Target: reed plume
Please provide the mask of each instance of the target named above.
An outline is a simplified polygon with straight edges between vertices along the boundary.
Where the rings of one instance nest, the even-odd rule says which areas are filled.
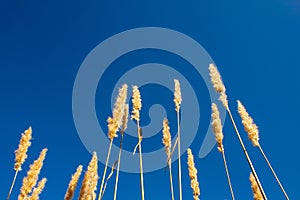
[[[124,113],[122,121],[121,133],[120,146],[118,158],[117,170],[116,175],[116,179],[114,191],[114,200],[116,200],[117,195],[118,183],[119,178],[119,174],[121,159],[122,150],[124,135],[126,128],[127,130],[128,117],[129,109],[129,105],[127,104],[125,104],[124,111]]]
[[[71,200],[73,198],[74,194],[75,191],[78,183],[78,181],[82,172],[82,165],[79,165],[77,168],[76,172],[73,174],[68,187],[67,191],[65,195],[64,200]]]
[[[43,190],[45,186],[47,180],[48,179],[44,178],[42,180],[38,182],[38,186],[35,188],[34,189],[31,196],[30,196],[28,200],[39,200],[39,196]]]
[[[242,103],[239,100],[237,101],[238,105],[238,111],[240,116],[242,120],[242,123],[244,127],[244,130],[248,133],[248,137],[249,139],[252,143],[254,147],[258,147],[265,160],[269,167],[272,172],[273,176],[275,177],[276,181],[284,195],[287,200],[289,199],[289,198],[285,190],[276,174],[276,173],[268,159],[263,150],[259,142],[259,131],[257,126],[254,122],[252,118],[248,113],[246,109]]]
[[[200,192],[199,183],[197,177],[197,170],[195,166],[194,159],[194,157],[192,153],[191,149],[189,149],[187,150],[188,158],[188,163],[187,161],[188,166],[189,174],[191,182],[191,187],[193,191],[193,199],[195,200],[199,200]]]
[[[6,200],[9,200],[18,174],[18,172],[22,170],[21,166],[25,161],[28,156],[27,155],[28,148],[29,148],[31,144],[30,140],[32,139],[32,128],[30,127],[26,130],[25,130],[21,137],[18,148],[15,152],[15,162],[14,166],[15,174]]]
[[[163,121],[163,136],[162,143],[163,143],[165,147],[165,151],[167,156],[167,163],[169,170],[170,184],[171,194],[172,200],[174,200],[174,193],[172,177],[171,157],[171,139],[170,128],[168,124],[168,120],[165,118]]]
[[[223,82],[220,74],[218,70],[215,66],[214,64],[210,64],[209,67],[210,74],[211,80],[211,81],[216,92],[220,94],[219,100],[223,103],[224,107],[227,108],[228,106],[228,102],[226,92],[226,88]]]
[[[96,152],[94,152],[91,160],[88,166],[88,168],[84,176],[84,177],[80,191],[79,200],[90,200],[97,196],[95,194],[96,187],[97,189],[98,175],[98,161]]]
[[[180,133],[180,108],[182,101],[181,93],[180,84],[178,80],[174,79],[174,98],[175,108],[177,115],[177,127],[178,131],[177,136],[178,156],[178,175],[179,193],[179,199],[182,200],[182,183],[181,178],[182,180],[181,173],[181,150]]]
[[[18,197],[18,200],[23,200],[26,198],[28,198],[28,194],[32,191],[33,187],[35,187],[36,183],[37,183],[39,174],[43,165],[44,160],[46,155],[47,150],[46,148],[42,150],[37,160],[33,161],[35,162],[30,166],[29,172],[28,170],[27,175],[23,180],[23,183],[21,189],[20,188],[20,193]]]
[[[108,123],[108,137],[110,140],[110,144],[108,150],[105,167],[104,170],[101,183],[98,199],[99,200],[101,199],[103,190],[104,183],[107,171],[108,164],[110,156],[111,149],[113,141],[114,138],[117,137],[117,133],[119,129],[122,125],[123,118],[125,110],[125,105],[127,98],[127,91],[128,87],[127,84],[123,84],[121,88],[119,90],[118,96],[117,96],[113,111],[113,117],[109,117],[107,121]]]
[[[141,192],[141,196],[142,200],[144,200],[144,187],[143,174],[143,170],[142,151],[142,137],[140,125],[140,111],[142,106],[142,102],[140,92],[137,86],[133,86],[132,89],[133,89],[132,100],[133,108],[132,112],[131,119],[136,120],[137,126],[138,139],[138,143],[137,145],[139,149],[140,170],[140,178]]]
[[[253,196],[254,200],[262,200],[264,199],[262,194],[259,188],[258,183],[257,183],[255,178],[252,172],[251,171],[249,179],[251,184],[251,187],[253,192]]]
[[[265,200],[267,199],[261,184],[259,180],[251,160],[246,149],[242,139],[238,130],[235,122],[232,115],[229,107],[226,93],[226,89],[223,82],[220,74],[218,70],[214,65],[215,64],[210,64],[209,67],[211,81],[216,92],[220,94],[220,98],[219,99],[222,103],[225,108],[226,109],[231,121],[234,128],[239,141],[244,153],[247,160],[249,166],[258,184],[260,190],[263,195],[264,199]]]
[[[228,182],[230,189],[231,195],[233,200],[235,199],[233,190],[227,165],[224,149],[223,144],[223,139],[224,137],[222,129],[222,125],[218,108],[216,104],[214,103],[212,103],[212,123],[213,131],[215,135],[216,140],[218,145],[218,149],[219,151],[222,155],[223,160],[226,173]]]

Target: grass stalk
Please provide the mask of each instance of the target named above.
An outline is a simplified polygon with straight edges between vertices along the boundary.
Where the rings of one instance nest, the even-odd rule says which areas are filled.
[[[15,184],[15,183],[19,170],[16,170],[15,173],[11,186],[7,197],[6,200],[9,200],[14,186]]]
[[[142,200],[144,200],[144,187],[143,172],[143,167],[142,152],[142,147],[141,143],[142,137],[140,130],[141,130],[140,128],[139,121],[137,121],[137,127],[139,142],[139,157],[140,163],[139,161],[140,165],[140,178],[141,192],[141,196]]]
[[[111,149],[113,141],[113,139],[110,139],[110,143],[107,156],[106,161],[106,162],[102,178],[100,189],[98,200],[101,200],[103,188],[106,174],[107,172],[108,163],[110,156]]]
[[[178,176],[179,192],[179,199],[182,200],[182,185],[181,168],[181,147],[180,142],[181,144],[180,139],[180,122],[179,109],[177,112],[177,121],[178,133],[177,137],[178,139],[177,143],[178,147]]]
[[[232,200],[235,200],[234,194],[231,182],[229,173],[227,164],[224,150],[222,153],[222,156],[224,164],[225,169],[228,182],[232,198]]]
[[[264,158],[273,174],[275,178],[283,193],[286,199],[289,200],[289,198],[287,194],[279,180],[279,179],[276,174],[268,159],[263,150],[260,144],[259,143],[258,147]]]
[[[118,158],[117,168],[116,175],[116,179],[114,191],[114,200],[116,200],[117,195],[118,183],[119,178],[120,164],[121,157],[122,151],[123,141],[124,137],[124,133],[122,130],[121,135],[120,142],[120,146]]]
[[[257,175],[251,160],[246,149],[242,139],[236,125],[228,105],[226,108],[226,109],[232,123],[234,127],[235,131],[240,143],[246,158],[249,166],[258,185],[260,191],[262,195],[264,200],[267,200],[267,198],[260,182]]]

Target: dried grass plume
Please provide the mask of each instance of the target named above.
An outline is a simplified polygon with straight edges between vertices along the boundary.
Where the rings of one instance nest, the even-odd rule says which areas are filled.
[[[78,183],[78,181],[82,172],[82,165],[79,165],[77,168],[76,172],[73,174],[68,187],[67,191],[65,195],[64,200],[71,200],[73,198],[74,194],[75,191]]]
[[[27,153],[28,149],[31,144],[30,140],[32,139],[32,128],[30,127],[26,130],[25,130],[21,137],[18,148],[15,152],[15,161],[14,170],[19,171],[21,170],[21,167],[22,165],[25,161],[27,157]]]
[[[30,200],[39,200],[39,196],[43,190],[45,186],[47,180],[48,179],[44,178],[40,181],[39,180],[38,186],[33,190],[32,194],[29,199]]]
[[[215,90],[220,94],[220,98],[219,99],[223,104],[225,108],[228,108],[228,102],[226,93],[226,89],[221,77],[221,76],[218,70],[214,64],[210,64],[209,67],[210,74],[211,80],[212,83]]]
[[[170,128],[168,124],[168,120],[165,118],[163,121],[163,137],[162,141],[165,147],[165,151],[167,155],[168,161],[170,161],[171,151],[171,139]]]
[[[174,79],[175,89],[174,94],[174,98],[175,108],[176,112],[179,112],[181,103],[182,101],[181,91],[180,86],[180,82],[176,79]]]
[[[123,84],[121,88],[119,90],[118,96],[114,105],[113,113],[113,117],[115,120],[119,129],[120,127],[121,129],[122,123],[124,112],[124,108],[127,98],[127,91],[128,87],[127,84]]]
[[[140,112],[142,105],[141,101],[141,97],[140,92],[137,86],[133,86],[132,89],[133,87],[133,91],[132,100],[133,108],[132,112],[131,119],[135,119],[137,121],[141,120],[140,119]]]
[[[195,166],[194,159],[194,157],[192,153],[191,149],[189,149],[187,150],[188,158],[188,166],[189,174],[191,182],[191,187],[193,190],[193,196],[194,200],[199,200],[200,191],[198,179],[197,181],[197,170]]]
[[[219,111],[217,105],[214,103],[212,103],[212,123],[213,131],[215,135],[216,140],[218,145],[218,149],[220,152],[224,152],[224,149],[222,141],[224,136],[222,130],[222,126]]]
[[[98,178],[98,161],[97,157],[96,152],[94,152],[91,160],[88,166],[88,168],[85,174],[80,191],[79,200],[89,200],[95,197],[96,196],[95,191],[97,187]]]
[[[37,160],[33,161],[35,162],[30,166],[29,172],[28,170],[27,175],[23,180],[23,183],[21,188],[19,196],[18,195],[18,200],[24,200],[32,190],[35,186],[38,180],[38,177],[40,172],[43,165],[43,161],[44,161],[46,154],[47,150],[46,148],[42,150]]]
[[[262,200],[264,199],[262,194],[261,193],[261,192],[257,183],[253,174],[251,173],[250,172],[250,176],[249,178],[251,185],[252,190],[253,192],[253,196],[254,200]]]
[[[242,120],[242,123],[246,132],[248,133],[248,137],[250,141],[251,141],[254,146],[259,146],[259,131],[257,126],[253,121],[253,120],[249,115],[245,108],[240,101],[237,101],[238,105],[238,111],[240,116]]]

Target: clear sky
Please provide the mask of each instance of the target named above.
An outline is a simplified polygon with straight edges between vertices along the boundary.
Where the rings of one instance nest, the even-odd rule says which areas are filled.
[[[260,128],[261,144],[264,149],[291,199],[300,198],[299,183],[299,171],[300,165],[298,144],[300,139],[298,126],[300,109],[298,105],[300,86],[299,78],[300,68],[300,5],[298,0],[240,1],[158,1],[49,1],[0,1],[0,125],[1,129],[0,152],[0,195],[3,200],[6,196],[13,177],[14,151],[17,147],[21,132],[32,125],[34,141],[29,150],[29,156],[17,181],[11,199],[17,199],[22,178],[26,173],[30,164],[38,155],[42,148],[47,147],[49,151],[40,177],[47,177],[48,181],[40,199],[63,199],[71,175],[79,164],[87,166],[91,156],[80,139],[73,120],[72,107],[72,95],[75,78],[82,63],[87,56],[99,43],[120,32],[139,27],[162,27],[178,31],[192,38],[204,47],[219,68],[225,83],[230,104],[245,143],[269,199],[276,200],[284,199],[282,194],[258,150],[252,146],[243,130],[236,109],[236,100],[240,98]],[[138,65],[153,62],[160,63],[183,72],[185,77],[197,90],[200,112],[200,127],[192,144],[201,190],[201,199],[230,199],[230,195],[221,156],[215,147],[206,157],[199,159],[198,153],[209,124],[210,116],[210,100],[208,91],[202,79],[187,67],[188,63],[171,53],[150,49],[146,49],[126,54],[110,66],[117,71],[108,70],[99,83],[96,93],[96,110],[100,126],[106,129],[105,119],[111,114],[110,105],[112,90],[122,73],[121,66],[126,66],[126,71]],[[233,186],[237,199],[252,199],[252,193],[248,179],[250,171],[228,117],[224,126],[224,144]],[[172,93],[162,86],[150,84],[141,88],[144,103],[141,124],[145,126],[152,121],[147,114],[151,104],[164,104],[169,117],[172,133],[176,132]],[[146,199],[170,199],[168,176],[166,169],[162,169],[145,174],[145,191]],[[120,177],[118,199],[140,199],[138,174],[121,172]],[[182,155],[183,173],[183,199],[192,199],[187,170],[186,153]],[[162,147],[160,133],[144,140],[144,151],[150,152]],[[127,142],[124,148],[131,152],[137,140],[126,133]],[[105,199],[112,198],[114,177],[107,188]],[[178,163],[173,162],[176,197],[178,194],[176,169]],[[104,165],[99,162],[99,175],[102,176]],[[107,149],[103,148],[102,155],[106,154]],[[174,79],[166,74],[166,79]],[[189,134],[182,130],[182,134]]]

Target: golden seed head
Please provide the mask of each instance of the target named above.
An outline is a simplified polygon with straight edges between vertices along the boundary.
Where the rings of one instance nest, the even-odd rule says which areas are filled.
[[[118,126],[118,128],[121,128],[122,124],[123,117],[124,113],[124,108],[127,98],[127,88],[128,88],[127,84],[123,84],[121,88],[119,89],[119,93],[114,106],[113,113],[113,117],[116,122]]]
[[[38,182],[38,186],[35,188],[34,189],[31,196],[30,195],[29,200],[39,200],[39,196],[43,190],[45,186],[47,180],[48,179],[44,178],[42,180]]]
[[[253,174],[252,173],[251,171],[249,179],[251,184],[251,187],[253,192],[253,196],[254,200],[262,200],[264,199],[262,194],[257,183],[255,178]]]
[[[80,191],[79,200],[88,200],[92,199],[93,195],[94,196],[96,195],[94,194],[97,187],[98,178],[98,161],[96,153],[94,152],[91,160],[88,166],[88,168],[84,176],[84,177]]]
[[[31,144],[30,140],[32,139],[32,128],[30,127],[26,130],[25,130],[21,137],[18,148],[15,152],[15,161],[14,170],[19,171],[21,170],[21,167],[22,165],[25,161],[27,157],[27,153],[28,149]]]
[[[118,127],[117,123],[114,118],[108,117],[107,121],[108,125],[108,138],[111,140],[119,135],[117,135]]]
[[[32,190],[35,186],[38,180],[38,177],[40,172],[43,165],[43,161],[44,161],[46,154],[47,150],[46,148],[42,150],[37,160],[35,160],[33,164],[30,165],[30,168],[28,172],[26,177],[24,177],[22,186],[20,192],[19,197],[18,195],[18,200],[24,200]]]
[[[218,149],[220,152],[224,152],[223,143],[222,145],[223,138],[224,136],[222,130],[222,126],[219,111],[217,105],[214,103],[212,103],[212,123],[213,131],[215,135],[216,140],[218,145]]]
[[[170,128],[168,124],[168,120],[165,118],[163,121],[163,136],[162,143],[163,143],[165,147],[165,151],[167,155],[169,161],[170,161],[171,147],[171,139]]]
[[[174,98],[175,108],[176,112],[179,112],[182,100],[181,94],[180,83],[178,80],[174,79],[175,88],[174,93]]]
[[[140,92],[137,86],[133,86],[132,88],[133,88],[132,100],[133,108],[132,112],[131,119],[135,119],[137,121],[141,120],[140,119],[140,112],[142,105],[141,101],[141,97]]]
[[[82,165],[79,165],[75,173],[73,174],[68,187],[67,191],[65,195],[64,200],[71,200],[73,198],[74,194],[75,191],[78,183],[78,181],[82,172]]]
[[[228,102],[227,98],[225,85],[224,85],[220,74],[218,70],[215,66],[214,64],[210,64],[209,67],[210,74],[211,80],[211,81],[216,92],[218,92],[220,94],[220,98],[219,99],[223,104],[225,108],[228,108]]]
[[[248,137],[251,142],[252,142],[253,146],[259,146],[259,131],[257,126],[253,121],[253,120],[249,115],[245,108],[239,100],[238,103],[238,111],[240,116],[242,120],[242,123],[246,132],[248,133]]]
[[[122,133],[123,135],[126,129],[127,129],[128,119],[129,108],[129,104],[125,104],[124,109],[124,113],[122,121]]]
[[[188,158],[188,166],[189,174],[191,182],[191,187],[193,190],[193,196],[194,200],[199,200],[200,191],[199,184],[197,177],[197,170],[195,166],[194,159],[194,157],[192,153],[191,149],[189,149],[187,150]]]

